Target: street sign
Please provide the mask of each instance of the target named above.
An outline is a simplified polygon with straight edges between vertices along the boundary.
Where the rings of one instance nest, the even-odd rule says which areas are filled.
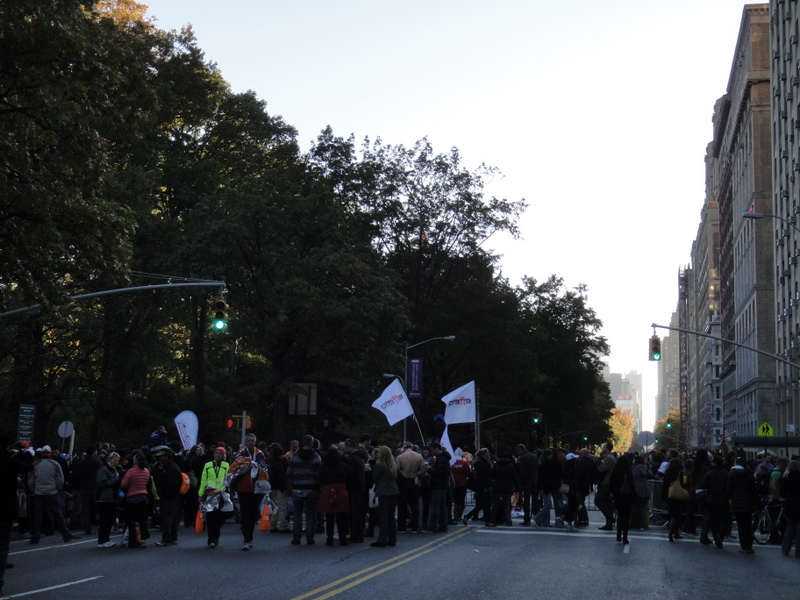
[[[649,431],[641,431],[638,435],[638,440],[641,445],[645,447],[653,444],[655,440],[654,433]]]
[[[20,404],[19,409],[17,437],[17,441],[21,442],[25,441],[29,442],[33,442],[35,415],[36,409],[35,405],[25,404]]]
[[[70,421],[63,421],[58,428],[58,432],[59,436],[65,439],[71,436],[74,429],[74,424]]]
[[[758,431],[758,436],[770,437],[774,436],[774,429],[769,423],[765,422],[759,426]]]

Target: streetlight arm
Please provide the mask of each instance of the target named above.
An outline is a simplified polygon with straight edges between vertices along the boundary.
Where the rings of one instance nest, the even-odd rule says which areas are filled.
[[[435,337],[425,340],[421,342],[410,345],[406,347],[406,353],[410,349],[427,343],[432,341],[439,340],[443,340],[452,341],[456,339],[456,336],[453,335],[449,336],[443,336]]]
[[[756,220],[761,219],[765,217],[776,219],[783,222],[791,227],[800,234],[800,228],[799,228],[789,220],[782,217],[778,215],[765,213],[751,212],[746,212],[741,215],[745,219]]]

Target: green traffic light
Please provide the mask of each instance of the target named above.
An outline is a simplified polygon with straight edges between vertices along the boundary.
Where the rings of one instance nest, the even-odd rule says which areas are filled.
[[[653,360],[656,361],[660,361],[661,357],[660,353],[654,353],[653,356]]]
[[[226,321],[223,319],[215,319],[213,322],[213,328],[216,330],[221,331],[226,329],[227,325]]]

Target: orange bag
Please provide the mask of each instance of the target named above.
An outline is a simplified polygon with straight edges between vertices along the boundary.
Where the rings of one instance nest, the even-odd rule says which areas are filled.
[[[270,511],[269,503],[265,501],[264,507],[262,511],[261,518],[259,525],[259,531],[264,532],[269,531],[271,526]]]
[[[199,536],[203,531],[205,526],[204,521],[202,510],[198,509],[195,519],[195,533]]]

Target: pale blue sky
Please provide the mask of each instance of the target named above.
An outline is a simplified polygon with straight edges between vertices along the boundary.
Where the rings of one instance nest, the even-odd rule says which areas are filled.
[[[163,29],[177,29],[190,22],[202,49],[236,91],[252,90],[299,132],[300,147],[307,149],[320,130],[329,124],[338,136],[381,137],[386,143],[410,145],[426,135],[439,153],[456,146],[470,169],[482,163],[500,168],[506,178],[492,182],[487,193],[512,199],[525,198],[531,206],[521,221],[524,240],[492,239],[490,246],[503,255],[502,271],[514,283],[524,274],[542,280],[556,273],[570,286],[587,283],[590,305],[597,311],[612,349],[610,365],[613,372],[641,371],[644,379],[645,428],[653,427],[657,366],[646,359],[651,322],[667,324],[676,305],[678,270],[687,266],[705,192],[704,154],[712,135],[711,120],[714,103],[726,90],[744,4],[736,0],[617,0],[405,1],[149,0],[149,13]]]

